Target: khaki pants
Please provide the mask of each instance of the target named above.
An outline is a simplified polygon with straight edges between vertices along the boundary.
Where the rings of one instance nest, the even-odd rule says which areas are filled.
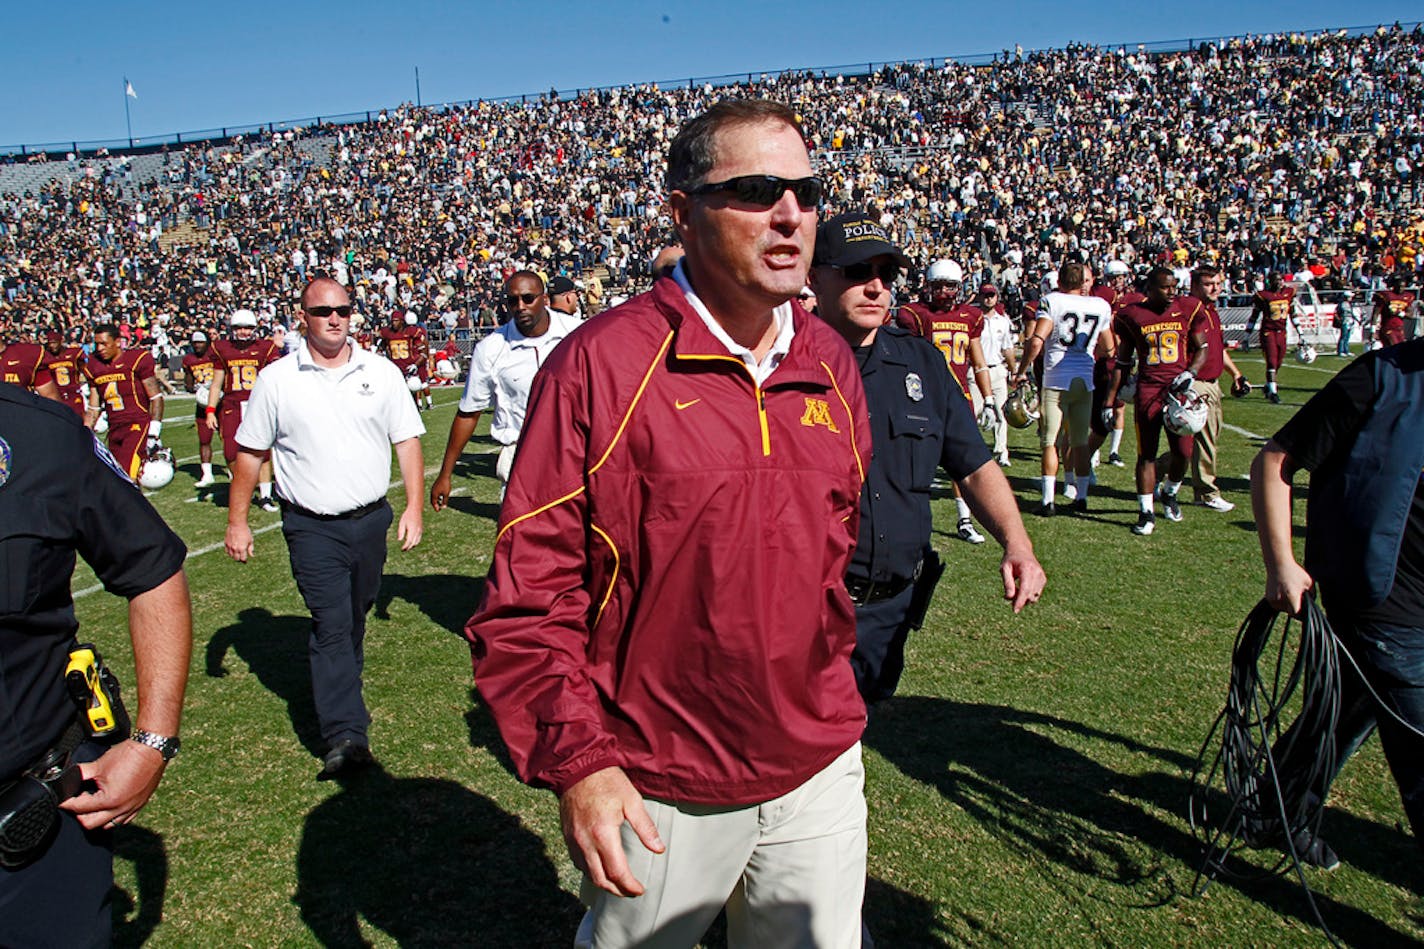
[[[1221,495],[1217,483],[1217,457],[1216,450],[1223,418],[1221,392],[1218,382],[1214,380],[1209,382],[1195,380],[1194,387],[1196,394],[1204,401],[1208,409],[1207,420],[1202,430],[1194,438],[1195,445],[1191,461],[1191,469],[1195,502],[1203,502]]]
[[[1043,416],[1040,431],[1041,446],[1045,448],[1055,444],[1059,432],[1066,420],[1070,446],[1083,447],[1087,445],[1091,431],[1092,391],[1083,379],[1072,379],[1070,390],[1044,389],[1042,393]]]
[[[502,446],[497,456],[495,472],[500,484],[499,501],[503,501],[508,482],[512,472],[512,467],[517,450],[518,442]]]
[[[989,367],[992,392],[994,401],[999,410],[998,423],[993,432],[993,451],[996,457],[1000,457],[1008,453],[1007,442],[1008,423],[1003,414],[1003,409],[1008,397],[1008,371],[1004,364]]]
[[[691,949],[725,905],[731,949],[857,949],[861,944],[861,909],[865,885],[867,837],[861,745],[857,743],[801,786],[764,804],[733,808],[690,805],[645,799],[645,804],[667,849],[660,855],[646,850],[626,822],[621,833],[631,872],[646,887],[643,896],[622,899],[594,887],[585,879],[582,897],[588,908],[575,940],[577,949],[613,949],[636,946],[645,949]]]

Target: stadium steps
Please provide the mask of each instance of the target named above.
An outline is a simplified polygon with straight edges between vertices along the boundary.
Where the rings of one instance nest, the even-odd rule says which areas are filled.
[[[208,241],[208,231],[197,227],[191,220],[182,220],[162,233],[158,240],[161,249],[166,253],[170,252],[174,246],[205,246]]]

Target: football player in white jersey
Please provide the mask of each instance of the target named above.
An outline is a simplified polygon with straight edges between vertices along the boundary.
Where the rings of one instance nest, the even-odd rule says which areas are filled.
[[[1085,513],[1091,474],[1089,443],[1092,403],[1094,358],[1110,349],[1112,309],[1103,299],[1090,295],[1093,273],[1087,264],[1070,262],[1059,268],[1058,290],[1046,295],[1040,304],[1021,365],[1029,365],[1042,350],[1044,370],[1040,440],[1042,448],[1042,501],[1037,513],[1045,517],[1055,514],[1055,484],[1059,461],[1056,440],[1065,423],[1074,467],[1076,494],[1071,510]]]

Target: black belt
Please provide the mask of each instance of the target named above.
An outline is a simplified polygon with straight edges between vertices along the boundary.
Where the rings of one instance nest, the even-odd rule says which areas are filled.
[[[845,579],[845,586],[855,605],[863,605],[897,597],[916,581],[914,577],[902,578],[897,577],[881,581],[874,581],[848,575]]]
[[[322,521],[340,521],[361,518],[382,508],[386,503],[384,498],[378,500],[346,512],[334,514],[325,514],[312,511],[294,503],[279,498],[279,503],[284,513],[291,512],[306,517]]]

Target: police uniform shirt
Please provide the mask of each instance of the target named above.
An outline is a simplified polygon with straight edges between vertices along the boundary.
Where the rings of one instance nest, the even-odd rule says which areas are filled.
[[[391,475],[391,445],[424,434],[425,428],[400,370],[389,359],[351,345],[349,360],[338,368],[324,368],[313,362],[305,340],[297,351],[264,368],[258,377],[236,436],[239,445],[255,451],[271,450],[278,494],[287,502],[322,515],[341,515],[385,498]]]
[[[859,538],[848,573],[854,577],[880,582],[911,577],[929,542],[931,527],[930,492],[935,470],[941,466],[952,479],[964,478],[991,460],[991,453],[977,429],[971,404],[948,369],[941,352],[925,340],[897,327],[881,326],[870,346],[856,350],[869,408],[873,451],[862,493]]]
[[[0,782],[14,776],[51,746],[76,713],[63,685],[63,674],[78,627],[70,594],[77,552],[92,567],[107,591],[128,599],[153,589],[172,577],[183,564],[187,548],[67,407],[0,382]],[[101,645],[120,631],[99,629],[92,638]]]

